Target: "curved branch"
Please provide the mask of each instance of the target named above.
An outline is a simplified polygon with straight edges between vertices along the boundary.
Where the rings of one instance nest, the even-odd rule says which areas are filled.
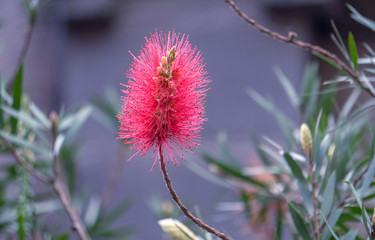
[[[200,227],[211,233],[224,240],[230,240],[230,238],[223,233],[220,232],[214,228],[206,224],[201,220],[192,215],[184,204],[183,204],[173,188],[172,183],[168,175],[166,167],[166,163],[162,152],[161,146],[160,145],[159,151],[161,168],[164,178],[165,182],[170,193],[173,199],[181,210],[185,215],[187,217]]]
[[[343,69],[342,70],[348,74],[352,79],[364,89],[373,97],[375,97],[375,93],[365,86],[363,84],[358,75],[346,64],[341,60],[334,54],[323,48],[322,47],[298,40],[295,40],[296,34],[290,31],[288,36],[282,35],[276,32],[274,32],[259,24],[255,20],[250,18],[236,6],[234,2],[230,0],[225,0],[226,3],[231,6],[236,13],[243,19],[248,23],[257,29],[261,32],[271,37],[284,42],[294,45],[298,47],[304,48],[312,52],[316,52],[330,59]]]

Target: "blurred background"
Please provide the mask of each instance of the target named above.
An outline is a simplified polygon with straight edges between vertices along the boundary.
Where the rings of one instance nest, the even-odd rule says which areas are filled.
[[[142,0],[138,1],[122,0],[52,0],[43,2],[25,61],[25,91],[29,93],[31,100],[35,102],[47,113],[62,107],[68,108],[80,103],[90,103],[95,96],[120,96],[121,83],[128,83],[125,74],[132,60],[129,50],[135,55],[145,43],[144,39],[156,30],[165,32],[174,31],[188,35],[191,43],[203,53],[207,70],[212,81],[206,102],[206,111],[208,119],[204,126],[200,150],[194,155],[186,155],[187,160],[178,167],[169,166],[169,171],[175,188],[185,202],[200,209],[206,221],[219,229],[228,233],[235,239],[250,239],[253,230],[241,228],[244,217],[238,214],[231,216],[217,210],[214,203],[218,201],[233,200],[230,192],[204,180],[189,169],[189,162],[202,163],[200,152],[216,153],[218,136],[225,138],[236,157],[249,166],[257,163],[250,139],[251,134],[265,135],[277,140],[281,134],[274,120],[249,97],[247,90],[251,88],[273,99],[282,110],[298,123],[300,119],[289,105],[288,100],[272,69],[279,67],[298,89],[306,64],[315,58],[307,51],[282,43],[260,33],[247,24],[222,0],[191,1],[173,0]],[[335,50],[329,36],[331,18],[334,22],[345,37],[349,29],[359,38],[365,41],[371,34],[350,19],[349,13],[342,0],[239,0],[235,3],[249,16],[270,29],[285,35],[290,31],[296,32],[299,39]],[[118,224],[134,226],[133,239],[161,239],[162,234],[155,217],[147,205],[148,200],[156,195],[164,199],[170,199],[158,167],[149,173],[153,162],[151,154],[141,157],[134,157],[130,162],[126,161],[133,153],[122,155],[121,174],[118,187],[114,193],[113,203],[125,197],[132,201],[131,207]],[[80,189],[100,198],[105,190],[121,146],[114,132],[92,117],[84,126],[79,138],[82,145],[77,157]],[[16,68],[17,62],[26,34],[28,17],[21,0],[0,0],[0,72],[3,78],[9,79]],[[349,1],[361,14],[374,19],[374,1]],[[331,79],[331,68],[326,64],[319,70],[324,79]]]

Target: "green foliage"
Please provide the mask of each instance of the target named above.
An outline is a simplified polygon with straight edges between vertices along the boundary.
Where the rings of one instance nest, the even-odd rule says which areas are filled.
[[[1,145],[0,154],[6,155],[18,153],[19,159],[28,170],[15,163],[1,165],[0,194],[0,231],[7,232],[11,234],[17,233],[18,239],[29,239],[32,234],[40,234],[45,239],[69,239],[71,235],[58,229],[43,221],[44,217],[50,215],[58,216],[63,221],[67,221],[66,214],[55,195],[50,191],[43,193],[34,193],[34,185],[30,183],[32,178],[30,170],[38,172],[42,178],[47,179],[46,183],[55,176],[54,163],[56,158],[62,162],[58,166],[60,172],[66,175],[62,178],[67,179],[67,187],[72,198],[72,202],[80,202],[78,210],[86,209],[85,214],[85,221],[89,234],[94,238],[116,238],[127,239],[133,231],[129,226],[112,227],[129,208],[128,200],[121,202],[110,211],[99,203],[95,205],[92,198],[84,198],[75,191],[78,183],[77,172],[77,155],[82,144],[77,144],[76,137],[93,111],[93,107],[88,105],[77,106],[66,112],[62,110],[59,115],[52,114],[48,116],[25,96],[22,90],[22,66],[17,75],[13,88],[13,96],[9,95],[6,91],[4,82],[0,82],[1,103],[0,108],[1,118],[0,141]],[[19,182],[20,193],[16,199],[10,197],[5,194],[6,190],[12,187]]]
[[[297,238],[310,239],[314,236],[313,223],[314,206],[311,191],[313,183],[309,170],[312,166],[316,187],[318,215],[318,224],[322,239],[354,239],[358,236],[358,232],[351,229],[352,222],[362,222],[365,227],[367,234],[371,234],[371,222],[369,218],[370,208],[365,207],[367,202],[375,198],[374,190],[372,182],[375,174],[374,151],[374,131],[369,121],[371,114],[368,110],[373,108],[373,100],[361,102],[359,89],[354,89],[339,109],[335,100],[335,93],[341,88],[336,84],[330,84],[327,89],[319,90],[318,68],[316,64],[311,64],[306,68],[299,96],[296,97],[297,90],[292,86],[286,76],[277,68],[276,73],[297,114],[312,127],[313,151],[311,159],[302,152],[299,137],[291,133],[299,129],[299,124],[291,121],[269,101],[252,90],[248,94],[270,114],[274,116],[282,132],[286,135],[285,139],[287,143],[285,148],[266,136],[263,141],[254,137],[254,145],[263,166],[252,168],[239,165],[237,160],[235,165],[226,157],[217,158],[204,153],[203,158],[210,164],[216,167],[212,174],[220,174],[222,181],[227,183],[235,180],[236,184],[232,184],[232,188],[238,189],[238,198],[243,204],[243,212],[245,216],[252,216],[254,207],[262,209],[262,217],[271,214],[277,219],[274,226],[275,232],[274,239],[281,239],[279,231],[288,227],[293,235]],[[281,208],[276,212],[270,206],[274,205],[281,206],[288,204],[288,210]],[[355,60],[356,50],[351,46],[351,59]],[[350,187],[345,183],[346,179],[351,181]],[[266,178],[275,180],[270,183]],[[337,42],[343,41],[339,36]],[[291,221],[287,221],[289,214]]]
[[[23,65],[21,64],[17,72],[13,87],[13,103],[12,108],[17,111],[18,110],[20,109],[21,103],[23,76]],[[18,126],[18,122],[17,118],[13,117],[10,119],[11,123],[11,132],[13,135],[17,134]]]

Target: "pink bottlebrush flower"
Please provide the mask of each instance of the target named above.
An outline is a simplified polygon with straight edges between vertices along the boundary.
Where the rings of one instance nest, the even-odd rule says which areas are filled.
[[[153,148],[155,160],[153,166],[154,167],[158,158],[158,152],[164,155],[165,159],[179,165],[176,156],[183,158],[181,150],[190,152],[199,146],[200,134],[204,120],[204,98],[206,97],[207,85],[209,81],[200,52],[193,48],[185,35],[180,36],[174,32],[166,34],[156,32],[146,39],[146,44],[135,59],[127,73],[129,80],[126,90],[122,92],[126,94],[122,98],[123,103],[122,112],[117,116],[121,125],[118,134],[118,139],[124,139],[124,144],[132,144],[131,148],[137,151],[134,155],[144,155],[149,149]]]

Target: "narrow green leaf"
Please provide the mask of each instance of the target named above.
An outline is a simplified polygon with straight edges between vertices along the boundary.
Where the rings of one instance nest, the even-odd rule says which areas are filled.
[[[92,111],[93,110],[91,106],[86,106],[82,108],[77,112],[73,115],[71,124],[70,124],[66,127],[69,128],[67,131],[65,138],[64,143],[69,142],[70,142],[79,130],[90,115]],[[64,125],[65,121],[63,120],[62,119],[61,125]]]
[[[260,187],[264,189],[268,189],[267,185],[256,180],[250,177],[243,174],[242,173],[240,169],[233,168],[231,165],[223,163],[223,162],[217,160],[211,156],[205,153],[204,152],[203,157],[206,161],[215,165],[226,174],[235,178],[237,178],[245,181],[256,186]]]
[[[214,174],[211,172],[205,167],[200,166],[200,165],[193,161],[189,161],[186,166],[193,172],[199,176],[200,176],[206,180],[219,186],[225,188],[230,189],[234,186],[231,185],[226,181],[218,176],[219,175]]]
[[[291,171],[295,177],[299,180],[304,183],[306,182],[306,180],[301,169],[294,159],[288,154],[290,153],[284,153],[284,155],[283,155],[289,166]]]
[[[349,4],[346,4],[346,5],[352,12],[351,17],[358,22],[365,26],[369,28],[373,31],[375,32],[375,21],[372,20],[362,15],[354,8]]]
[[[326,222],[327,222],[329,226],[335,226],[340,218],[342,214],[343,210],[342,208],[337,208],[339,209],[334,209],[330,215]],[[329,230],[327,226],[323,229],[322,239],[329,239],[329,238],[331,235],[331,231]]]
[[[348,52],[346,48],[343,40],[340,33],[339,32],[336,26],[333,21],[331,21],[331,25],[334,31],[334,35],[331,35],[331,37],[334,42],[339,49],[347,60],[349,61],[349,57]]]
[[[39,122],[35,120],[31,117],[20,111],[17,111],[12,108],[5,106],[1,106],[0,104],[0,108],[6,113],[20,121],[25,123],[31,127],[31,128],[40,129],[43,127]]]
[[[340,240],[339,238],[333,230],[329,224],[325,216],[323,215],[325,214],[321,214],[321,215],[323,218],[326,224],[332,235],[335,239],[336,240]]]
[[[274,235],[274,240],[280,240],[282,235],[282,227],[283,217],[284,213],[283,213],[281,204],[279,204],[278,207],[277,215],[276,220],[276,227]]]
[[[290,81],[284,74],[279,67],[274,67],[273,70],[284,89],[288,97],[291,104],[294,108],[297,108],[299,105],[299,98],[291,82]]]
[[[41,148],[29,142],[22,138],[17,137],[13,135],[11,135],[3,131],[0,131],[0,137],[2,137],[6,139],[10,142],[20,146],[23,147],[29,148],[34,151],[45,155],[47,156],[49,155],[47,150]]]
[[[349,32],[348,41],[350,53],[352,61],[355,71],[357,71],[358,63],[358,56],[357,49],[354,38],[351,32]]]
[[[305,240],[309,240],[311,239],[304,221],[304,219],[302,216],[302,215],[298,209],[293,201],[291,201],[287,203],[295,226],[297,230],[301,237]]]
[[[332,207],[335,194],[336,174],[336,172],[332,172],[334,173],[329,177],[328,182],[325,188],[323,195],[323,199],[321,208],[323,213],[323,215],[328,216],[329,213]]]
[[[365,208],[363,206],[361,199],[351,182],[347,181],[345,181],[346,183],[350,185],[351,191],[352,189],[353,195],[354,195],[358,205],[360,208],[363,221],[363,223],[365,226],[366,231],[369,237],[371,237],[371,229],[370,231],[371,222]]]
[[[22,93],[23,75],[23,65],[22,63],[19,67],[14,83],[13,88],[13,106],[12,104],[13,109],[18,110],[16,111],[20,110]],[[17,118],[13,117],[11,117],[11,133],[14,135],[18,134],[17,133],[18,123]]]
[[[303,183],[299,181],[298,180],[297,185],[303,200],[303,205],[307,211],[310,215],[313,215],[313,210],[314,210],[310,192],[306,183]]]
[[[286,138],[287,149],[289,145],[291,145],[294,140],[293,131],[293,124],[291,120],[277,107],[275,105],[271,100],[267,99],[253,89],[249,89],[247,93],[248,93],[248,95],[264,109],[274,117],[279,127],[283,133]]]
[[[363,45],[370,54],[374,57],[375,57],[375,52],[367,43],[363,43]]]
[[[19,240],[25,240],[26,235],[25,222],[26,219],[24,218],[23,211],[22,212],[21,208],[18,208],[17,213],[18,211],[18,219],[17,217],[18,223],[18,232]]]
[[[329,58],[317,52],[313,52],[314,56],[315,55],[324,61],[328,63],[334,67],[342,73],[346,75],[347,75],[347,72],[341,68],[338,64]]]
[[[3,97],[4,87],[5,89],[4,83],[1,79],[1,74],[0,76],[0,106],[4,105],[3,104]],[[0,129],[3,129],[4,125],[4,118],[3,111],[0,107]]]
[[[259,139],[257,135],[256,134],[252,134],[251,136],[251,140],[259,158],[262,160],[263,164],[267,166],[271,165],[271,161],[261,148]]]
[[[370,186],[370,185],[372,182],[375,175],[375,156],[374,156],[366,173],[363,179],[362,187],[360,191],[360,198],[363,198],[366,192]]]
[[[320,86],[320,81],[318,73],[319,67],[317,63],[309,63],[305,68],[302,83],[300,94],[301,98],[300,112],[303,113],[303,121],[308,122],[312,119],[315,114]]]
[[[39,121],[44,127],[49,129],[51,124],[49,119],[48,118],[38,107],[38,106],[33,103],[30,103],[29,108],[29,109],[31,112],[35,117],[35,118],[39,120]]]
[[[278,228],[276,228],[274,234],[274,238],[272,239],[276,240],[280,240],[280,232],[279,234],[280,229]]]
[[[358,230],[354,229],[351,229],[348,233],[341,238],[341,240],[355,240],[358,233]]]
[[[62,234],[58,236],[52,237],[52,239],[50,240],[65,240],[69,239],[70,235],[69,233],[66,233]]]
[[[364,70],[370,73],[375,74],[375,68],[365,68]]]

